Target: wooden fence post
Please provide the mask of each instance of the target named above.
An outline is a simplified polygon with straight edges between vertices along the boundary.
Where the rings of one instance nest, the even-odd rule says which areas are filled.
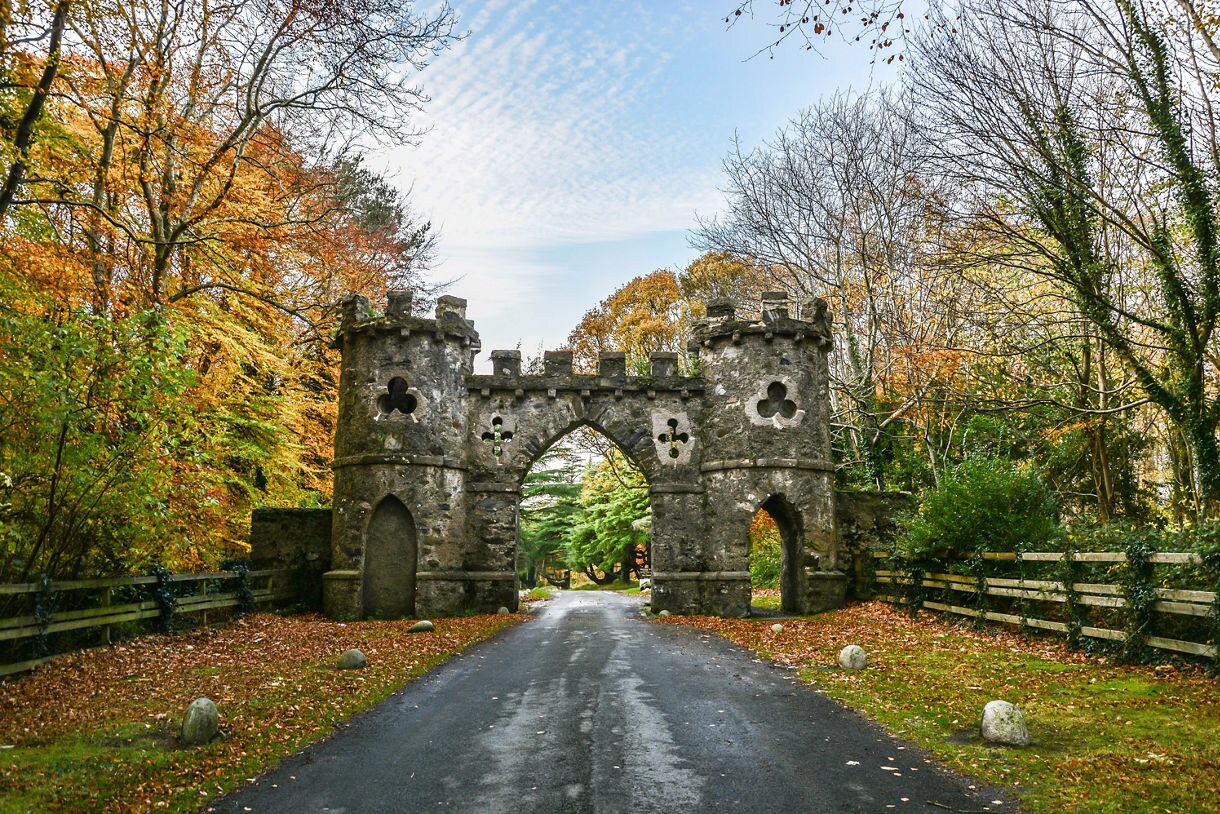
[[[110,623],[103,626],[102,645],[110,645],[112,642],[112,632]],[[103,607],[108,610],[112,604],[112,587],[108,586],[104,589],[103,602]]]

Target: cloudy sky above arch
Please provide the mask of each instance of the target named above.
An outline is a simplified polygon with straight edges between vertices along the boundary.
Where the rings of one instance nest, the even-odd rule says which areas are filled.
[[[887,78],[884,67],[870,75],[869,51],[832,44],[821,57],[790,47],[749,59],[767,41],[768,31],[760,22],[726,31],[722,16],[733,4],[727,0],[624,2],[585,0],[453,0],[468,38],[425,70],[421,82],[431,99],[419,123],[429,129],[418,146],[384,151],[376,160],[399,186],[411,189],[414,207],[441,230],[440,259],[434,277],[455,280],[450,292],[467,298],[485,349],[521,347],[527,353],[560,345],[584,312],[629,279],[657,268],[683,266],[698,254],[686,244],[695,213],[712,214],[720,208],[721,161],[736,132],[747,146],[769,136],[792,115],[822,94]]]

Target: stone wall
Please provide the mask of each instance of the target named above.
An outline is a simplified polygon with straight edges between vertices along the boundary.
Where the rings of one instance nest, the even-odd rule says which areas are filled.
[[[252,570],[287,568],[293,570],[300,603],[309,610],[322,610],[322,576],[331,566],[331,545],[332,511],[328,508],[307,509],[291,508],[263,508],[253,510],[251,518],[250,541],[251,548],[250,561]]]
[[[913,496],[905,492],[884,492],[836,491],[835,498],[838,549],[851,568],[845,567],[850,577],[849,591],[857,598],[871,598],[872,573],[874,564],[870,552],[889,549],[894,543],[900,531],[897,520],[900,516],[915,509],[917,504]]]

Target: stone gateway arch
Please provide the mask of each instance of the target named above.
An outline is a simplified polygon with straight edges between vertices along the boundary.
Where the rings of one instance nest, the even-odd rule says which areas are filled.
[[[335,451],[330,571],[323,576],[323,609],[333,618],[446,615],[518,607],[516,554],[521,485],[530,466],[553,442],[584,424],[614,441],[646,474],[652,504],[653,610],[738,616],[750,612],[748,529],[758,508],[766,508],[780,526],[783,552],[782,589],[785,610],[811,614],[844,604],[846,582],[836,545],[827,358],[831,343],[824,302],[805,303],[803,319],[793,318],[784,294],[764,294],[760,320],[738,318],[731,300],[710,301],[706,318],[697,324],[690,350],[697,355],[697,376],[679,376],[677,353],[653,353],[649,375],[629,375],[623,353],[601,353],[597,374],[574,374],[570,351],[546,352],[542,374],[522,375],[519,351],[492,351],[492,374],[472,373],[480,342],[462,299],[442,296],[432,319],[413,316],[411,291],[393,291],[385,314],[374,314],[362,296],[347,299],[337,343],[342,355]]]

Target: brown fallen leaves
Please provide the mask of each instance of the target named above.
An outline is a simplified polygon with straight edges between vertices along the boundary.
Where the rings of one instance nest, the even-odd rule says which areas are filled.
[[[259,614],[235,621],[223,629],[205,629],[174,636],[144,636],[125,644],[66,655],[21,678],[0,683],[0,744],[14,746],[0,752],[0,810],[20,799],[17,808],[131,811],[159,809],[191,811],[294,751],[332,731],[335,724],[380,701],[402,685],[467,646],[523,618],[515,615],[488,615],[435,620],[435,633],[407,634],[411,621],[337,623],[316,615],[282,616]],[[220,709],[222,737],[205,747],[189,750],[178,747],[176,734],[187,704],[201,695],[211,698]],[[366,669],[342,671],[333,668],[339,654],[355,646],[370,659]]]
[[[869,667],[885,669],[889,652],[909,653],[912,648],[958,650],[963,640],[987,647],[999,647],[1059,662],[1084,664],[1093,659],[1051,638],[1036,638],[998,627],[982,630],[974,630],[926,613],[914,620],[906,611],[883,602],[868,602],[854,605],[844,610],[806,618],[783,619],[784,633],[776,634],[770,629],[774,620],[727,619],[715,617],[672,616],[659,620],[666,623],[690,625],[713,631],[733,642],[765,654],[777,663],[789,666],[831,666],[836,664],[838,651],[850,644],[860,645],[869,653]],[[755,595],[776,596],[779,591],[763,590]]]

